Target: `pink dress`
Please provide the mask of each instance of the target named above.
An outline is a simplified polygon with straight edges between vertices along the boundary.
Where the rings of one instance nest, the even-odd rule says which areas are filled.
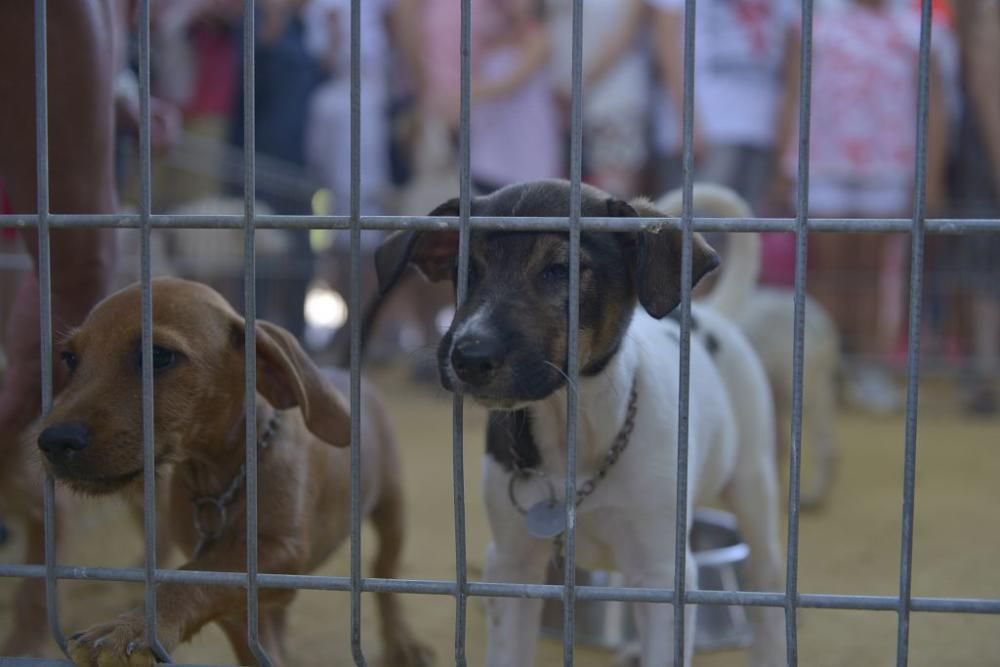
[[[475,103],[472,107],[470,125],[470,170],[474,179],[501,186],[521,181],[561,176],[560,160],[561,150],[559,125],[551,83],[547,71],[543,68],[509,97]],[[517,53],[513,48],[504,47],[483,55],[479,70],[483,78],[500,78],[515,65]]]
[[[473,102],[470,121],[470,165],[473,178],[499,186],[523,180],[553,177],[561,174],[560,162],[561,156],[560,132],[552,86],[547,68],[543,67],[513,94],[503,99]],[[432,110],[447,118],[456,117],[460,85],[460,63],[459,54],[461,15],[456,0],[426,0],[424,8],[424,59],[427,86],[426,95]],[[489,80],[501,78],[517,64],[517,52],[515,46],[491,46],[505,33],[505,0],[471,0],[471,65],[473,78]]]
[[[541,67],[516,90],[505,98],[473,101],[470,122],[470,168],[473,179],[492,186],[501,186],[522,181],[561,176],[560,161],[561,156],[560,129],[552,78],[548,65]],[[510,0],[480,0],[476,8],[479,18],[474,26],[473,76],[479,81],[495,81],[503,78],[516,67],[519,60],[518,45],[509,38],[515,29],[509,25]]]

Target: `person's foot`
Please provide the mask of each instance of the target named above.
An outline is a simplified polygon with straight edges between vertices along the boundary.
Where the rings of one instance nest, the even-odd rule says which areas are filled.
[[[901,391],[886,371],[877,367],[863,366],[854,370],[849,377],[847,386],[849,399],[856,408],[875,414],[882,415],[892,414],[900,410],[903,403]]]

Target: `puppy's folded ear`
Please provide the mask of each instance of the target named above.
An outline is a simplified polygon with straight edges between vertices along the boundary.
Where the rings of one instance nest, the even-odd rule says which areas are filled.
[[[396,283],[409,263],[414,264],[427,279],[436,282],[450,278],[454,259],[458,252],[459,235],[457,230],[445,230],[441,231],[398,231],[388,236],[377,249],[375,255],[376,268],[380,291],[384,293]],[[431,211],[428,216],[459,216],[459,200],[455,198],[448,201]]]
[[[683,235],[680,229],[662,228],[657,230],[631,234],[627,238],[633,264],[639,302],[652,317],[659,319],[673,311],[681,301],[681,272]],[[705,276],[720,264],[718,255],[699,233],[692,233],[692,288]],[[643,198],[627,203],[619,200],[608,199],[608,215],[618,217],[662,217],[666,215]]]
[[[291,333],[272,323],[258,320],[256,330],[257,389],[277,409],[300,408],[308,430],[319,438],[337,447],[350,446],[350,418],[348,406],[343,396],[328,382]]]

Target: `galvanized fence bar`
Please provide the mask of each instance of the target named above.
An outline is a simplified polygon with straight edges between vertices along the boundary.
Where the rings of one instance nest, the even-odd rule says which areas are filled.
[[[924,227],[927,170],[931,24],[931,0],[922,0],[920,33],[916,149],[916,160],[914,176],[913,225],[911,231],[910,284],[910,305],[907,350],[907,388],[900,566],[898,626],[897,631],[897,667],[905,667],[908,663],[911,598],[913,532],[918,414],[920,335],[923,289]]]
[[[242,216],[154,215],[151,210],[150,59],[149,28],[150,0],[139,4],[140,176],[140,211],[133,215],[51,214],[49,203],[46,1],[35,0],[35,65],[37,213],[0,215],[0,225],[37,229],[39,242],[38,276],[42,350],[42,412],[49,412],[52,402],[51,228],[138,228],[141,232],[141,284],[145,557],[143,568],[92,568],[61,566],[56,562],[54,483],[47,475],[44,489],[45,565],[0,565],[0,577],[45,578],[48,624],[63,651],[67,645],[59,627],[56,586],[59,579],[144,582],[147,640],[162,661],[170,660],[156,638],[156,584],[165,583],[246,587],[249,646],[260,664],[271,664],[259,638],[259,588],[343,591],[351,593],[351,646],[355,664],[365,665],[361,644],[361,593],[388,592],[455,596],[455,662],[466,664],[467,596],[532,597],[563,600],[563,664],[573,664],[576,600],[614,600],[674,605],[675,661],[683,661],[686,604],[784,607],[789,666],[798,664],[796,613],[799,608],[846,609],[895,612],[898,616],[897,665],[907,665],[911,612],[1000,614],[1000,599],[911,596],[923,252],[926,233],[953,234],[1000,232],[1000,219],[925,219],[930,71],[931,2],[922,0],[913,219],[809,219],[808,176],[813,0],[802,0],[798,178],[796,218],[716,219],[693,216],[695,0],[685,0],[684,26],[683,157],[683,208],[681,218],[581,218],[582,138],[582,0],[574,0],[569,217],[472,218],[469,155],[471,1],[461,2],[460,216],[430,219],[425,216],[362,216],[360,209],[360,0],[351,1],[351,199],[349,216],[255,216],[255,2],[244,0],[244,212]],[[567,444],[565,569],[563,585],[468,582],[466,550],[462,396],[456,394],[453,405],[453,467],[456,570],[455,581],[378,579],[361,577],[360,490],[360,318],[351,318],[351,576],[345,577],[258,573],[258,488],[257,484],[255,228],[304,229],[316,226],[351,230],[350,311],[360,312],[360,234],[363,229],[459,229],[458,304],[466,297],[469,262],[469,239],[472,229],[563,231],[570,235],[567,376]],[[799,499],[803,395],[805,288],[809,231],[871,233],[910,232],[911,260],[907,398],[899,596],[809,594],[798,592]],[[687,462],[689,431],[692,232],[697,231],[794,231],[796,235],[793,346],[793,379],[786,592],[687,590]],[[580,235],[583,230],[608,232],[637,231],[663,226],[682,230],[680,372],[678,410],[678,465],[674,588],[591,587],[575,585],[575,506],[577,445]],[[247,573],[161,570],[156,567],[151,237],[153,227],[241,228],[245,231],[244,253],[246,437]],[[32,659],[0,658],[0,665],[42,664]]]
[[[460,85],[459,182],[459,246],[456,282],[456,310],[465,301],[468,284],[471,201],[471,176],[470,163],[471,155],[470,132],[471,96],[471,0],[462,0],[460,10]],[[466,666],[467,584],[467,547],[465,512],[464,459],[464,398],[459,390],[453,394],[452,421],[453,491],[456,569],[455,596],[456,601],[454,649],[456,667]]]
[[[712,218],[692,216],[691,230],[701,232],[796,232],[797,218]],[[911,218],[809,218],[808,225],[810,232],[888,233],[893,232],[909,232],[912,226]],[[410,216],[360,216],[361,230],[438,230],[459,229],[461,216]],[[529,216],[521,217],[476,216],[470,219],[470,229],[488,229],[500,231],[568,231],[567,219],[563,217]],[[626,218],[604,217],[580,217],[580,231],[619,232],[681,227],[681,217],[646,217]],[[195,229],[242,229],[245,219],[240,215],[208,215],[152,214],[149,225],[154,228]],[[49,214],[46,219],[49,228],[139,228],[142,223],[141,217],[133,214],[101,214],[89,215]],[[349,230],[351,218],[346,216],[257,215],[255,228],[260,229],[305,229],[319,227],[334,230]],[[933,234],[980,234],[1000,231],[1000,218],[938,218],[925,220],[925,232]],[[38,215],[1,214],[0,226],[19,228],[38,227]]]
[[[786,659],[788,667],[796,667],[798,659],[797,624],[799,525],[804,351],[805,295],[808,237],[810,131],[811,133],[813,0],[802,0],[800,31],[798,149],[796,209],[794,297],[792,407],[789,461],[789,475],[785,587]],[[777,428],[784,426],[776,423]]]
[[[361,317],[351,317],[350,371],[350,465],[351,469],[350,508],[351,644],[353,662],[359,667],[367,665],[361,642],[362,617],[361,596],[361,503],[360,499],[361,479]],[[350,148],[350,250],[349,305],[351,313],[361,313],[361,237],[360,214],[361,145],[360,134],[361,125],[360,0],[351,0],[350,17]]]
[[[244,147],[244,306],[245,328],[244,351],[245,378],[245,435],[246,551],[247,571],[244,579],[246,586],[248,648],[261,666],[270,666],[272,661],[260,641],[259,624],[258,536],[258,467],[256,378],[256,277],[255,228],[256,165],[255,120],[255,0],[244,0],[243,48]]]
[[[41,373],[41,404],[43,417],[51,410],[53,395],[51,283],[51,250],[49,216],[50,212],[49,185],[48,145],[47,8],[45,0],[35,0],[35,14],[34,51],[35,69],[36,154],[36,180],[38,236],[38,264],[37,268],[39,297]],[[43,522],[47,621],[53,637],[65,654],[66,641],[59,624],[57,579],[55,575],[56,561],[56,515],[54,480],[50,473],[46,472],[43,490]]]
[[[686,571],[687,567],[688,467],[689,423],[692,250],[693,187],[694,175],[694,78],[696,0],[686,0],[684,9],[683,88],[683,141],[682,150],[683,170],[681,227],[682,233],[682,246],[680,276],[681,286],[678,397],[676,496],[674,571],[674,664],[684,664],[685,648]]]
[[[363,667],[366,663],[361,644],[362,619],[361,614],[361,506],[360,497],[361,475],[361,388],[360,384],[361,348],[361,317],[351,317],[350,360],[350,480],[350,538],[351,612],[351,650],[355,665]],[[353,314],[361,313],[361,270],[360,183],[361,143],[360,138],[361,116],[360,37],[360,0],[351,0],[350,47],[350,172],[350,245],[349,312]]]
[[[572,667],[574,652],[576,601],[576,483],[578,444],[578,399],[579,363],[578,350],[580,283],[580,236],[583,120],[582,111],[583,86],[582,69],[583,13],[582,0],[574,0],[572,10],[571,117],[570,158],[570,214],[568,222],[569,240],[569,266],[567,311],[567,350],[566,371],[567,375],[566,396],[567,407],[566,442],[566,474],[564,490],[564,502],[566,517],[566,530],[562,541],[564,578],[563,597],[563,662],[566,667]]]
[[[844,594],[818,594],[800,593],[798,607],[810,608],[898,612],[899,603],[898,596],[883,596]],[[591,586],[576,586],[578,600],[673,603],[673,589],[651,587]],[[925,613],[946,613],[984,615],[1000,615],[1000,599],[929,597],[911,597],[911,611]],[[687,601],[693,604],[785,607],[785,594],[776,592],[693,590],[686,592]],[[558,585],[484,582],[468,582],[468,595],[478,597],[502,597],[562,599],[563,587]],[[273,574],[259,574],[260,586],[264,588],[336,591],[351,591],[351,577],[336,576]],[[363,592],[389,592],[410,594],[454,596],[454,582],[450,580],[427,580],[363,578],[360,587]],[[157,583],[192,584],[204,586],[244,587],[247,582],[244,573],[188,570],[156,570]],[[55,569],[59,579],[91,581],[114,581],[143,583],[144,571],[138,568],[109,568],[60,566]],[[0,577],[45,578],[45,567],[41,565],[0,565]]]
[[[139,89],[139,145],[141,242],[140,261],[141,303],[141,347],[143,476],[144,581],[144,591],[146,634],[145,641],[160,662],[170,662],[170,658],[157,636],[156,584],[154,578],[156,567],[156,469],[155,465],[153,371],[152,350],[153,345],[151,232],[149,221],[151,209],[150,56],[150,0],[140,0],[138,21]]]

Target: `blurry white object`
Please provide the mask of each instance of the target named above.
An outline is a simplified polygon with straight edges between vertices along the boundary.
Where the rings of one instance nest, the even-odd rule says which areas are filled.
[[[778,428],[778,441],[783,451],[787,451],[790,436],[793,366],[794,291],[787,288],[758,286],[760,267],[760,236],[756,232],[727,234],[727,250],[718,282],[704,303],[738,324],[760,357],[772,388]],[[829,494],[835,471],[837,454],[836,434],[837,380],[840,367],[840,339],[837,327],[824,308],[806,295],[805,310],[803,375],[803,450],[816,453],[815,473],[804,483],[800,505],[807,507],[821,504]],[[676,207],[681,195],[675,190],[657,201],[658,208],[669,209]],[[746,218],[754,217],[752,211],[744,205]]]

